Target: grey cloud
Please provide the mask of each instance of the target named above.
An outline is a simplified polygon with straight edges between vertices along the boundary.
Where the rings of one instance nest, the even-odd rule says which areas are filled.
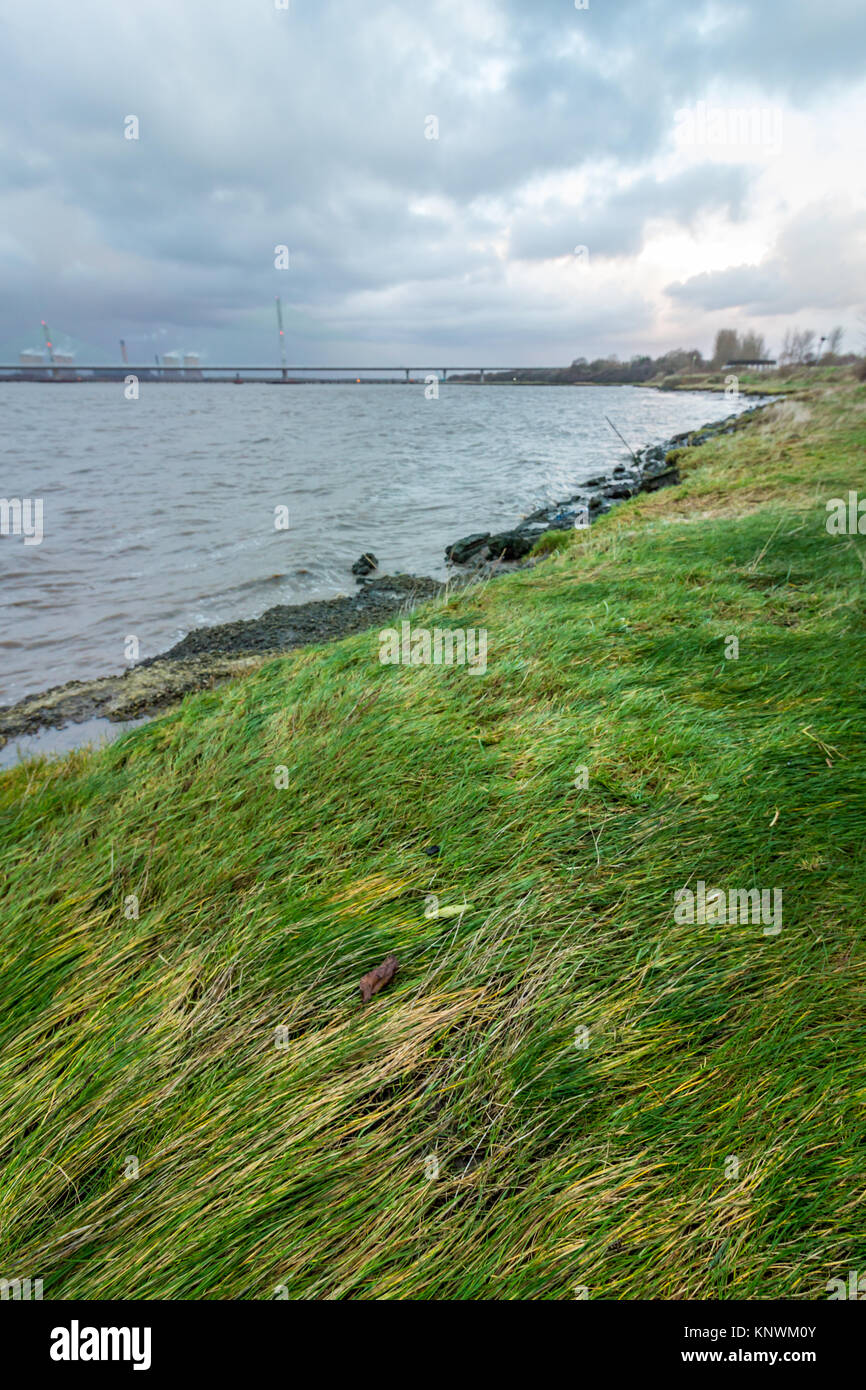
[[[806,309],[841,310],[866,301],[866,212],[846,205],[829,206],[824,203],[809,205],[792,218],[781,233],[771,255],[758,265],[745,265],[701,274],[667,286],[665,291],[676,300],[707,311],[734,309],[769,315],[794,314]]]
[[[645,176],[603,200],[599,193],[584,206],[565,206],[561,203],[549,204],[537,212],[520,214],[512,224],[511,253],[521,259],[547,259],[572,254],[575,244],[588,246],[593,258],[611,258],[636,254],[643,248],[648,224],[654,219],[669,219],[680,225],[690,225],[702,211],[724,209],[733,221],[742,215],[745,195],[752,173],[745,166],[708,164],[684,171],[664,181]]]
[[[409,287],[414,310],[399,331],[420,344],[443,331],[446,304],[455,341],[462,341],[467,318],[452,287],[471,284],[478,299],[474,329],[494,340],[509,311],[546,357],[543,314],[509,294],[495,243],[509,238],[511,258],[547,259],[588,244],[595,255],[627,257],[639,251],[651,219],[666,216],[685,226],[707,208],[738,218],[748,205],[750,172],[730,166],[691,170],[659,184],[646,173],[616,194],[598,189],[579,212],[549,201],[538,218],[526,212],[528,188],[549,174],[605,166],[630,179],[670,140],[676,109],[702,98],[710,81],[751,82],[756,93],[785,92],[803,105],[858,76],[864,45],[857,32],[859,7],[842,0],[819,11],[806,0],[691,6],[676,0],[594,0],[586,12],[563,0],[435,0],[415,8],[392,0],[294,0],[285,13],[245,0],[151,0],[147,6],[105,5],[104,0],[46,0],[38,7],[19,6],[0,21],[0,108],[8,142],[0,173],[0,284],[7,309],[3,338],[27,341],[42,312],[68,332],[114,352],[117,336],[148,338],[178,326],[196,327],[213,352],[261,357],[277,292],[293,307],[293,328],[313,341],[360,331],[353,306],[362,295],[370,335],[387,332],[386,291]],[[682,303],[740,293],[730,281],[671,288]],[[591,330],[610,340],[620,307],[645,321],[625,291]],[[293,269],[282,277],[273,269],[273,246],[289,244]],[[121,124],[128,113],[141,118],[141,140],[124,141]],[[412,208],[422,198],[443,200],[443,209],[422,217]],[[424,140],[426,115],[440,118],[439,141]],[[712,13],[720,19],[715,28],[700,27]]]

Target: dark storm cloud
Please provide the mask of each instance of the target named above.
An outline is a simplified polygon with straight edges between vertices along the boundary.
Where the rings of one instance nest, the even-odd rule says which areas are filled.
[[[559,257],[586,243],[599,258],[636,254],[654,218],[691,226],[702,211],[722,209],[735,220],[748,202],[750,173],[740,166],[696,168],[658,182],[645,167],[670,141],[675,110],[704,96],[709,81],[752,82],[754,91],[806,104],[858,74],[860,10],[842,1],[820,9],[805,1],[684,5],[680,0],[597,0],[583,12],[565,0],[439,0],[414,7],[388,0],[293,0],[285,12],[262,0],[156,0],[134,8],[97,0],[47,0],[1,20],[3,160],[0,164],[0,282],[7,307],[4,343],[28,342],[42,312],[73,336],[113,352],[118,333],[143,341],[162,334],[198,332],[197,346],[253,358],[272,348],[272,301],[279,292],[293,307],[295,332],[339,336],[342,315],[347,334],[422,345],[450,331],[455,345],[464,342],[468,317],[482,349],[510,323],[541,343],[550,307],[508,284],[501,256],[532,261]],[[613,174],[577,212],[554,198],[532,213],[528,192],[537,181],[602,165]],[[582,332],[600,331],[594,303],[572,306],[570,322]],[[132,113],[141,121],[141,140],[123,140],[123,119]],[[276,244],[290,246],[292,271],[273,270]],[[439,140],[424,139],[425,118],[438,117]],[[620,306],[608,305],[608,330],[617,333]],[[641,324],[647,306],[622,302]],[[712,298],[735,292],[720,285],[705,292]],[[471,288],[471,315],[460,308]]]

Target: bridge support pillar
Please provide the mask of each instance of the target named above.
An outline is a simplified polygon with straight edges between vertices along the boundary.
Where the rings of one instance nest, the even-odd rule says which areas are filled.
[[[406,367],[405,372],[405,380],[408,385],[410,378],[410,369]]]

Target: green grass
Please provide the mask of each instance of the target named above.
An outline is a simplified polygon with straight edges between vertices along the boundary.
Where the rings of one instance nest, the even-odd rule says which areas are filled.
[[[536,566],[419,609],[415,624],[487,628],[489,670],[380,666],[376,633],[277,660],[94,753],[32,763],[0,777],[3,816],[0,1063],[0,1277],[43,1277],[46,1298],[270,1298],[279,1284],[294,1298],[572,1299],[580,1285],[594,1298],[823,1298],[827,1279],[865,1266],[863,1022],[865,538],[827,535],[825,500],[866,485],[866,387],[819,387],[685,457],[683,486],[627,502]],[[676,925],[674,890],[700,878],[715,886],[782,888],[784,926],[774,938],[755,926]],[[401,959],[396,981],[362,1008],[357,980],[391,950]],[[739,637],[739,660],[724,657],[728,636]],[[123,915],[129,894],[139,897],[139,918]]]
[[[541,534],[533,546],[531,554],[537,557],[556,552],[569,550],[571,542],[571,530],[550,530]]]
[[[767,394],[777,396],[797,395],[819,388],[834,388],[855,381],[860,363],[843,365],[818,363],[811,365],[783,365],[767,370],[753,370],[717,369],[708,371],[671,374],[651,380],[646,385],[667,390],[701,390],[724,391],[728,382],[735,376],[739,393],[747,396]]]

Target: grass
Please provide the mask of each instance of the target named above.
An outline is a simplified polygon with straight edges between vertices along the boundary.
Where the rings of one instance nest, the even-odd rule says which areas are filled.
[[[667,390],[696,390],[725,391],[733,379],[740,394],[748,396],[768,394],[781,396],[796,395],[823,387],[835,388],[839,384],[856,379],[861,363],[843,365],[817,363],[809,365],[786,364],[770,369],[718,369],[672,374],[650,380],[646,385]]]
[[[541,534],[534,544],[531,553],[533,557],[538,557],[561,551],[569,550],[571,543],[571,531],[563,530],[550,530]]]
[[[293,654],[126,735],[107,750],[30,763],[2,776],[0,1277],[43,1277],[45,1298],[271,1299],[517,1299],[628,1298],[822,1298],[827,1280],[863,1266],[864,1075],[861,1057],[864,978],[864,539],[826,534],[825,500],[865,486],[866,387],[842,381],[816,387],[684,457],[682,486],[627,502],[534,567],[424,606],[415,624],[487,627],[488,669],[380,666],[376,633]],[[676,924],[674,891],[699,879],[725,888],[782,888],[784,928]],[[357,980],[393,950],[402,963],[395,982],[362,1008]],[[725,659],[728,636],[739,637],[739,659]]]

